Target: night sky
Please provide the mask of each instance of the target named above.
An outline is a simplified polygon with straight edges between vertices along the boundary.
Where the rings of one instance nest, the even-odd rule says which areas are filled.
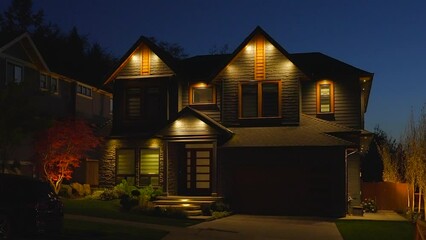
[[[330,1],[306,0],[257,1],[187,0],[183,1],[155,0],[150,1],[128,0],[34,0],[34,10],[43,9],[45,14],[45,20],[57,24],[64,31],[69,31],[73,25],[92,42],[98,42],[115,56],[121,57],[141,35],[153,36],[160,40],[180,44],[190,56],[206,54],[216,45],[219,49],[227,43],[231,52],[259,25],[290,53],[307,52],[321,52],[357,67],[375,74],[372,91],[366,116],[366,129],[372,130],[376,124],[397,139],[405,128],[411,109],[418,113],[426,100],[426,79],[424,71],[426,70],[426,1],[422,0],[372,0],[350,1],[334,0]],[[0,11],[4,12],[12,0],[0,0]]]

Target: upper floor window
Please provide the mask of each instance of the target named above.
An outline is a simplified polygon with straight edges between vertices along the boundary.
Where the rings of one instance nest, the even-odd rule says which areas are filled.
[[[47,90],[48,88],[48,79],[47,75],[41,74],[40,75],[40,89]]]
[[[7,82],[21,83],[23,80],[23,67],[12,63],[8,63],[7,66],[7,71],[8,77]]]
[[[141,91],[142,93],[141,88],[128,88],[126,92],[126,104],[127,108],[126,111],[127,117],[132,118],[140,118],[141,116]]]
[[[326,81],[321,81],[317,83],[317,112],[320,113],[333,113],[334,111],[334,89],[333,82],[324,80]]]
[[[280,81],[255,81],[251,82],[241,82],[239,88],[239,114],[240,118],[259,118],[280,117],[280,106],[281,104],[280,99],[281,85]]]
[[[78,84],[77,87],[77,93],[84,96],[91,97],[92,97],[92,89],[90,87],[82,85],[83,84]]]
[[[52,76],[51,80],[50,87],[51,92],[56,93],[58,92],[58,80],[57,78],[53,78]]]
[[[216,99],[215,98],[215,88],[211,85],[207,85],[202,83],[200,84],[195,84],[190,87],[190,90],[189,101],[191,105],[204,104],[215,104]]]

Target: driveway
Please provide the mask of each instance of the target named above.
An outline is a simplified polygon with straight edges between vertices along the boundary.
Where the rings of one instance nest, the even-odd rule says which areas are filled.
[[[285,240],[311,239],[322,240],[343,240],[334,222],[321,219],[295,218],[290,217],[270,216],[236,215],[195,225],[185,229],[178,229],[169,233],[163,240],[184,240],[188,239],[195,240],[201,239],[206,240],[212,239],[217,240],[225,239],[224,240],[250,239],[257,240],[263,239],[276,240],[280,239]]]

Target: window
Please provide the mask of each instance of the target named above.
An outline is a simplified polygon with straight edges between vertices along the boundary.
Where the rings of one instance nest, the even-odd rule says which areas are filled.
[[[118,178],[123,179],[127,179],[128,182],[132,185],[134,185],[135,173],[135,151],[132,149],[119,149],[117,150],[116,173]],[[122,181],[117,181],[120,182]]]
[[[92,91],[91,87],[85,86],[81,84],[78,84],[77,89],[77,93],[84,96],[91,97],[92,97]]]
[[[51,92],[56,93],[58,92],[58,79],[56,78],[51,78],[50,88]]]
[[[7,67],[8,77],[7,82],[21,83],[23,80],[23,67],[15,64],[9,63],[8,63]]]
[[[145,186],[149,185],[158,186],[159,184],[159,149],[141,149],[140,152],[140,184],[141,186]]]
[[[130,118],[140,118],[141,116],[141,89],[139,88],[128,88],[126,92],[126,102],[127,107],[126,112],[127,110],[127,116]]]
[[[333,83],[330,81],[322,81],[317,83],[317,112],[320,113],[333,113],[334,111],[334,90]]]
[[[47,90],[48,88],[48,79],[46,75],[42,74],[40,74],[40,88],[44,90]]]
[[[244,82],[240,83],[240,118],[257,118],[280,117],[280,89],[281,89],[279,81],[255,81],[251,82]]]
[[[214,104],[215,102],[215,91],[214,87],[210,85],[211,86],[201,83],[203,84],[196,84],[191,86],[190,89],[190,96],[189,98],[190,104],[196,105],[194,104]]]

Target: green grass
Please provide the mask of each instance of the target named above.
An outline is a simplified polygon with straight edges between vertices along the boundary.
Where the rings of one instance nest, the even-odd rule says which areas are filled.
[[[68,240],[72,240],[76,239],[83,240],[91,240],[95,239],[106,240],[120,240],[124,239],[129,240],[138,240],[142,239],[147,240],[158,240],[163,238],[168,232],[164,231],[130,226],[119,226],[111,224],[103,223],[98,223],[85,221],[73,220],[65,219],[63,228],[60,234],[51,235],[29,236],[28,240],[29,239],[36,239],[51,240],[55,239]]]
[[[122,211],[120,208],[119,200],[115,200],[105,201],[89,199],[61,199],[64,204],[64,210],[65,214],[70,214],[90,216],[105,218],[108,218],[124,220],[140,222],[154,224],[169,225],[170,226],[185,227],[200,223],[200,221],[185,219],[177,219],[161,217],[146,216],[139,213]]]
[[[335,222],[338,229],[343,237],[344,240],[397,240],[414,239],[415,225],[409,222],[395,221],[379,221],[357,220],[340,220]]]

